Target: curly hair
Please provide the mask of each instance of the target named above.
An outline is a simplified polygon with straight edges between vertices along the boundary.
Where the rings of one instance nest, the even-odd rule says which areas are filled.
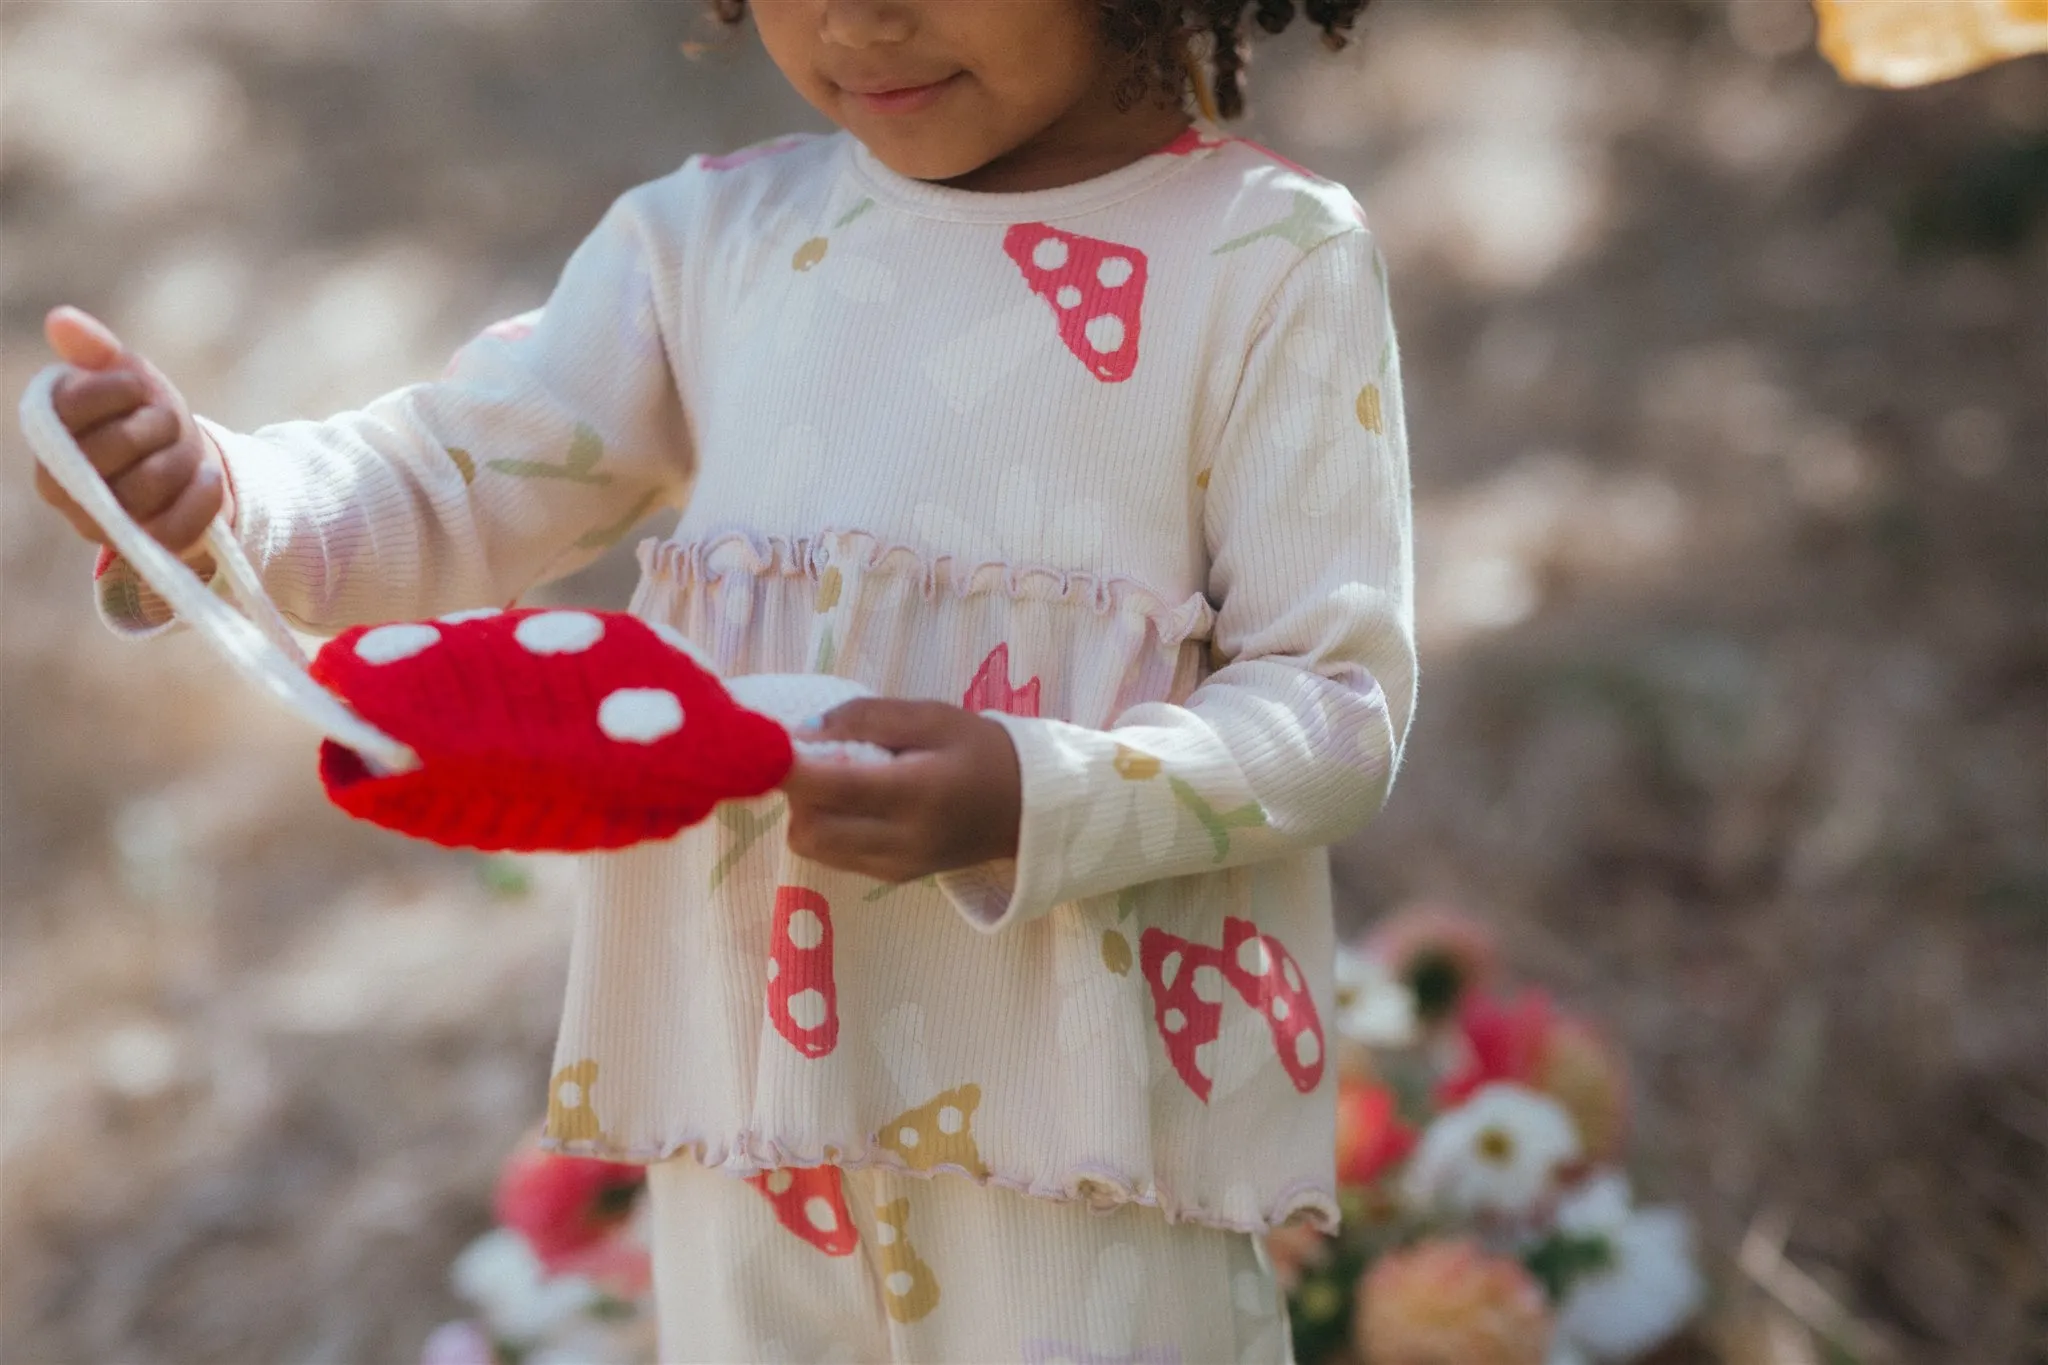
[[[1345,47],[1355,22],[1372,0],[1098,0],[1106,41],[1129,58],[1129,69],[1115,92],[1118,104],[1127,108],[1148,97],[1177,100],[1192,87],[1205,112],[1225,119],[1238,117],[1244,110],[1243,75],[1246,62],[1247,22],[1268,34],[1282,33],[1300,13],[1322,32],[1322,41],[1330,51]],[[722,22],[735,25],[745,16],[746,0],[708,0],[714,15]]]

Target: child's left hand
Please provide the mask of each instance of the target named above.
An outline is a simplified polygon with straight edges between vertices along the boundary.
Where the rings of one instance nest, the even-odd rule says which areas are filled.
[[[951,704],[875,698],[850,701],[824,716],[815,728],[799,732],[801,740],[868,741],[896,754],[890,763],[860,764],[810,760],[800,756],[783,786],[789,805],[788,845],[795,854],[840,869],[896,884],[1016,854],[1021,816],[1021,773],[1015,748],[1002,724]]]

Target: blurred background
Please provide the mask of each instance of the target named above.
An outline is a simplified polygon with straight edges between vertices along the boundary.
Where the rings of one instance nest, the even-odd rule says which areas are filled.
[[[1911,93],[1848,89],[1816,58],[1804,0],[1379,0],[1353,49],[1331,57],[1301,34],[1259,48],[1247,132],[1355,188],[1391,257],[1413,423],[1424,684],[1417,726],[1391,809],[1338,860],[1347,927],[1419,898],[1457,902],[1499,928],[1517,970],[1609,1024],[1631,1058],[1639,1188],[1694,1210],[1717,1296],[1708,1324],[1670,1360],[1840,1361],[1787,1323],[1837,1313],[1871,1359],[1987,1365],[2048,1360],[2048,62],[2033,58]],[[485,1224],[496,1163],[539,1113],[566,952],[566,868],[430,851],[349,823],[319,796],[311,736],[258,703],[192,640],[123,646],[91,619],[88,549],[39,506],[11,420],[5,434],[0,826],[0,1278],[5,1362],[405,1362],[454,1303],[447,1263]],[[721,43],[693,0],[160,0],[10,0],[0,12],[0,386],[12,400],[42,361],[39,316],[59,300],[93,307],[173,374],[199,409],[234,425],[323,413],[429,374],[480,325],[539,303],[568,251],[618,193],[696,153],[814,124],[746,35]],[[552,598],[623,606],[631,565],[618,556],[552,591]]]

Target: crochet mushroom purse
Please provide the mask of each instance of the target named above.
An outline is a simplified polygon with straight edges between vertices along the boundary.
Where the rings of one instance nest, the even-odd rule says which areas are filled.
[[[821,675],[765,675],[725,682],[680,633],[622,612],[486,608],[431,620],[352,628],[326,643],[309,663],[228,528],[217,520],[206,537],[216,565],[249,615],[241,615],[130,519],[53,412],[50,393],[66,368],[52,365],[33,380],[21,402],[22,426],[39,460],[186,624],[211,643],[235,669],[321,731],[320,777],[330,800],[353,816],[438,844],[494,850],[567,852],[616,848],[671,835],[702,820],[722,800],[760,796],[782,783],[799,749],[856,761],[886,760],[887,752],[868,745],[796,745],[789,727],[864,692],[856,683]]]

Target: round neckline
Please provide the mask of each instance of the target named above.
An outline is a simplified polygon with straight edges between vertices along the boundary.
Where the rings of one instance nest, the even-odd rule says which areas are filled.
[[[1150,189],[1211,154],[1225,136],[1201,119],[1190,124],[1197,144],[1186,152],[1172,153],[1162,147],[1102,175],[1063,186],[1033,191],[991,192],[964,190],[904,176],[884,165],[861,141],[842,130],[838,135],[850,143],[850,160],[854,173],[877,201],[926,218],[975,223],[1042,221],[1073,217],[1103,208]],[[1166,147],[1176,146],[1190,135],[1186,131]]]

